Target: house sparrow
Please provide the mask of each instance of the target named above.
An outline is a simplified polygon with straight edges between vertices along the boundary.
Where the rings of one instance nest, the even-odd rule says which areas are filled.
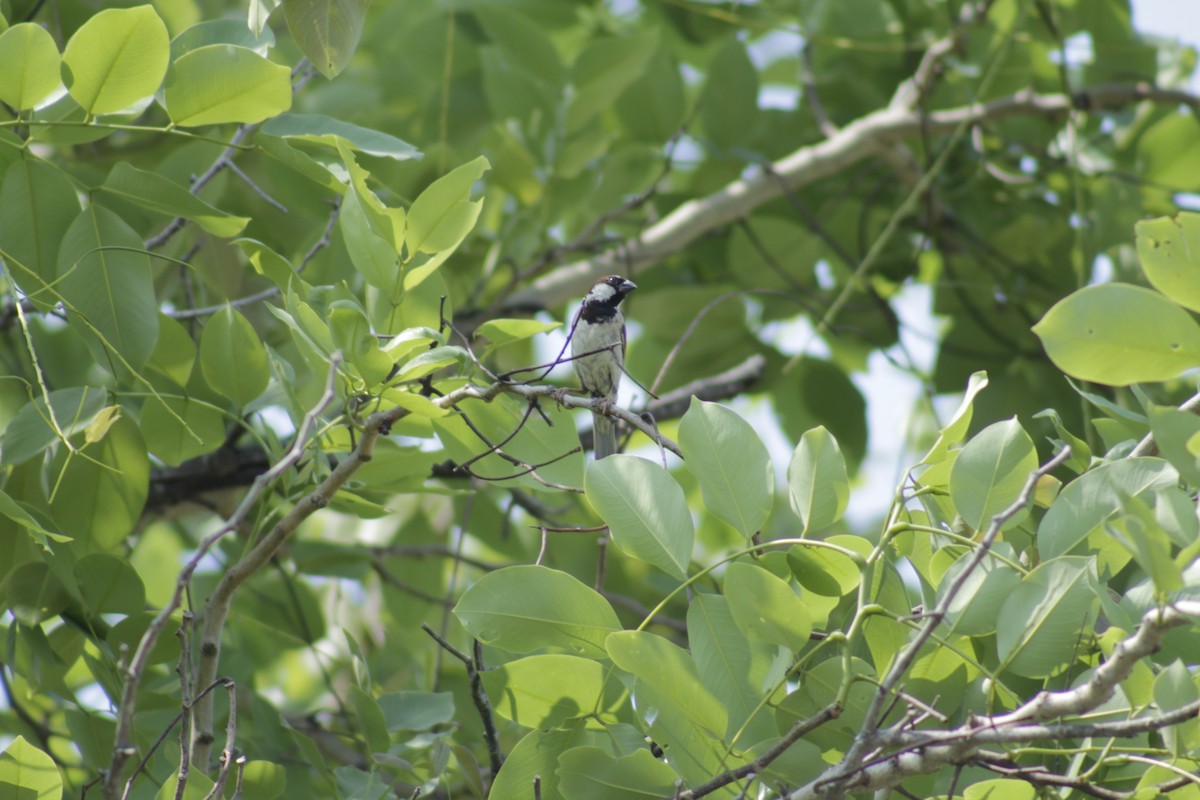
[[[571,337],[574,370],[584,391],[594,398],[604,398],[607,403],[615,403],[623,369],[626,346],[625,322],[619,306],[625,297],[638,287],[631,281],[614,275],[601,278],[592,286],[583,300],[573,322]],[[608,417],[594,412],[594,451],[597,460],[617,452],[618,441],[615,423]]]

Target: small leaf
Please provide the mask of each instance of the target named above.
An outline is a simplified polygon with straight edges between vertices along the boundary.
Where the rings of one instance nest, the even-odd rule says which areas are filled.
[[[46,550],[51,550],[50,540],[57,542],[71,541],[72,537],[47,530],[34,518],[32,514],[6,493],[0,490],[0,514],[21,526],[27,530],[36,544]]]
[[[653,565],[678,578],[686,577],[694,536],[694,527],[682,488],[664,468],[645,459],[618,454],[589,464],[585,477],[585,488],[588,501],[609,527],[615,544],[625,553]]]
[[[1032,329],[1042,341],[1048,355],[1057,367],[1074,377],[1114,386],[1123,386],[1140,382],[1166,381],[1200,364],[1200,327],[1187,312],[1157,292],[1137,286],[1114,283],[1086,287],[1057,302]]]
[[[59,440],[60,435],[51,424],[55,420],[60,427],[62,436],[69,437],[84,430],[105,406],[106,392],[93,386],[54,390],[49,395],[49,410],[45,398],[39,397],[26,404],[9,423],[3,434],[3,463],[7,465],[17,465],[34,457]]]
[[[737,529],[747,538],[760,531],[770,515],[774,492],[775,476],[768,451],[752,426],[733,411],[723,406],[694,398],[680,423],[679,443],[689,470],[698,478],[706,507],[717,516]]]
[[[795,449],[788,470],[789,497],[792,509],[802,520],[805,534],[826,527],[839,519],[847,507],[849,496],[849,482],[844,458],[836,440],[824,427],[820,426],[806,432]]]
[[[475,336],[488,339],[494,349],[510,344],[526,340],[539,334],[560,328],[560,322],[544,322],[532,319],[498,319],[485,322],[476,329]]]
[[[862,571],[859,565],[851,557],[827,547],[811,546],[798,544],[791,547],[786,555],[793,574],[803,588],[815,594],[827,597],[839,597],[847,594],[858,586]]]
[[[397,382],[416,380],[439,370],[455,364],[465,366],[469,361],[469,355],[463,348],[456,346],[442,346],[425,351],[405,363],[397,373],[394,379]]]
[[[72,36],[65,48],[62,61],[64,81],[72,97],[88,114],[99,115],[122,111],[153,95],[161,83],[168,66],[170,45],[168,31],[151,4],[132,8],[103,10],[88,19]]]
[[[988,377],[986,372],[980,371],[971,375],[962,401],[954,414],[939,435],[933,446],[920,463],[925,464],[935,464],[944,460],[950,448],[961,442],[967,433],[973,413],[973,402],[977,394],[988,386]]]
[[[165,85],[165,100],[169,115],[176,125],[190,127],[226,123],[258,123],[290,108],[292,96],[289,68],[273,63],[252,50],[231,45],[211,45],[196,49],[182,56],[173,64]]]
[[[604,642],[610,632],[620,630],[620,624],[607,600],[569,574],[539,566],[514,566],[486,574],[467,589],[455,607],[454,614],[469,632],[483,643],[519,653],[549,648],[589,658],[601,658],[605,656]]]
[[[201,368],[206,380],[213,389],[226,396],[238,407],[245,407],[265,390],[269,381],[269,369],[266,352],[260,338],[246,318],[228,304],[208,321],[201,336],[199,351]]]

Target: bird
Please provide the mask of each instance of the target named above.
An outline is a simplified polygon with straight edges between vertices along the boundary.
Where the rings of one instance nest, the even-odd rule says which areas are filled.
[[[583,390],[592,398],[603,398],[606,405],[615,403],[623,371],[626,347],[626,329],[620,303],[638,287],[632,281],[617,275],[610,275],[601,278],[594,283],[583,299],[572,323],[571,338],[573,367]],[[617,452],[618,440],[615,422],[604,414],[593,411],[594,457],[599,460]]]

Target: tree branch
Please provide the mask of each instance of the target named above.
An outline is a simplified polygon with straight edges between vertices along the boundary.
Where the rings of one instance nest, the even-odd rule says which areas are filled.
[[[503,308],[542,308],[562,305],[601,276],[616,271],[640,273],[716,228],[739,219],[770,200],[839,173],[858,162],[876,155],[893,143],[922,134],[933,135],[950,133],[961,125],[975,125],[1015,116],[1059,117],[1071,111],[1119,108],[1143,101],[1183,105],[1200,112],[1200,98],[1190,93],[1159,88],[1145,83],[1113,83],[1082,90],[1072,95],[1022,91],[1004,98],[926,113],[901,104],[875,111],[847,124],[824,140],[801,148],[747,178],[736,180],[709,196],[685,202],[658,222],[605,253],[559,267],[508,299]]]

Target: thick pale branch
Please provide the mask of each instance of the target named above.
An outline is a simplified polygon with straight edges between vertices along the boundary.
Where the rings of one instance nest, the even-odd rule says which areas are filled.
[[[1016,116],[1056,118],[1074,110],[1124,107],[1144,100],[1164,104],[1180,104],[1200,111],[1200,99],[1190,93],[1163,89],[1144,83],[1126,83],[1097,86],[1072,95],[1023,91],[997,100],[926,113],[902,104],[870,113],[848,124],[824,140],[802,148],[744,179],[736,180],[709,196],[686,202],[636,236],[595,257],[566,264],[539,278],[528,289],[515,293],[506,305],[515,308],[552,307],[569,301],[599,277],[612,272],[641,273],[711,231],[743,217],[770,200],[846,170],[855,163],[879,155],[895,142],[921,135],[949,134],[963,124],[974,125]]]

